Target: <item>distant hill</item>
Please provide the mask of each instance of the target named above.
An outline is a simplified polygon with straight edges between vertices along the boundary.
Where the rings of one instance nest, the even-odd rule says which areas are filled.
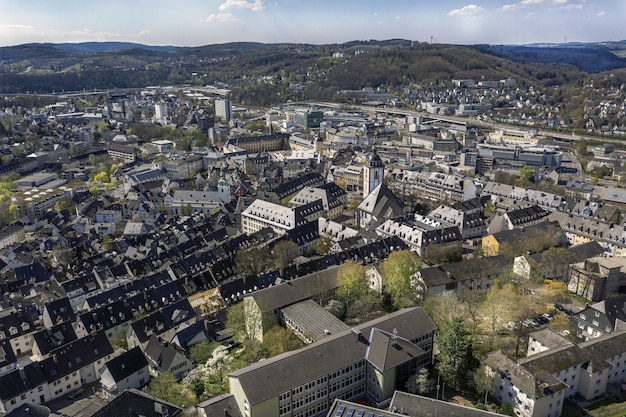
[[[91,42],[72,44],[30,44],[0,48],[0,93],[71,91],[123,88],[142,88],[148,85],[165,85],[188,84],[192,85],[223,84],[231,86],[233,98],[236,102],[263,105],[289,100],[334,99],[338,91],[383,86],[397,91],[402,86],[445,82],[455,78],[497,80],[510,77],[522,84],[553,86],[574,82],[592,74],[626,67],[626,43],[511,46],[507,45],[480,45],[468,46],[422,43],[401,39],[384,40],[357,40],[340,44],[315,45],[305,44],[265,44],[253,42],[239,42],[192,47],[152,46],[123,42]],[[333,57],[334,52],[342,52],[343,56]]]
[[[510,60],[523,63],[550,63],[554,64],[559,63],[572,65],[583,71],[593,73],[626,67],[626,61],[615,54],[604,45],[592,44],[577,44],[534,46],[494,45],[478,45],[473,47],[482,52]]]
[[[122,42],[84,42],[80,43],[45,43],[39,44],[35,43],[31,44],[26,44],[23,46],[40,46],[56,48],[71,53],[92,54],[113,52],[117,52],[122,50],[141,49],[156,51],[162,51],[167,52],[177,49],[177,47],[169,46],[150,46],[136,43]]]

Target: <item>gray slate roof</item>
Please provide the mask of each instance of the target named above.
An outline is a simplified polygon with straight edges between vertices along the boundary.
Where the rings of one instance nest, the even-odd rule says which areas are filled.
[[[370,342],[364,335],[369,335],[373,327],[391,334],[396,328],[399,336],[410,341],[422,335],[435,331],[436,326],[424,311],[420,308],[410,308],[398,311],[343,332],[329,337],[295,351],[282,354],[230,373],[229,378],[238,379],[245,393],[250,404],[256,404],[290,389],[366,358],[366,351]]]

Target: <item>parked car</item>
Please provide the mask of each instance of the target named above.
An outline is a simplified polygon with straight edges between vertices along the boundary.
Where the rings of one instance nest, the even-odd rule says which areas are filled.
[[[70,392],[66,395],[67,399],[74,399],[83,395],[84,394],[84,390],[82,387]]]

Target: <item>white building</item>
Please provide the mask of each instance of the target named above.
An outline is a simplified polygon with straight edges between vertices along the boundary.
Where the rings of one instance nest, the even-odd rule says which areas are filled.
[[[224,121],[229,121],[232,117],[232,102],[228,100],[223,99],[219,99],[215,101],[215,114],[219,117]]]

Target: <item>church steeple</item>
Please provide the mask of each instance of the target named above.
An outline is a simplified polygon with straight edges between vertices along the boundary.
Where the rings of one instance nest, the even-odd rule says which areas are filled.
[[[226,178],[226,175],[224,165],[222,165],[220,172],[220,178],[217,185],[218,194],[218,198],[224,203],[229,203],[231,198],[230,191],[230,186],[229,182]]]
[[[382,160],[374,150],[366,158],[363,177],[363,195],[364,199],[368,195],[383,182],[384,176],[384,164]]]

